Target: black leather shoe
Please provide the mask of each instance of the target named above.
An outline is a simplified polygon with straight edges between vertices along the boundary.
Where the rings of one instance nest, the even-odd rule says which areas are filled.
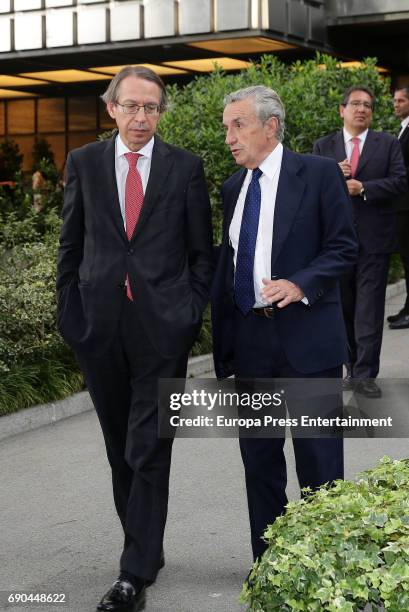
[[[117,580],[110,589],[103,597],[97,607],[97,611],[112,612],[138,612],[145,609],[146,597],[146,589],[144,583],[137,592],[135,589],[129,582],[121,580]]]
[[[400,318],[390,323],[389,328],[392,329],[404,329],[409,328],[409,315],[405,315]]]
[[[355,381],[351,375],[352,374],[347,374],[344,378],[342,382],[342,387],[343,391],[353,391],[355,387]]]
[[[161,555],[158,569],[158,573],[164,566],[165,564],[165,560],[164,551],[162,548]],[[147,581],[146,582],[146,586],[148,587],[155,583],[156,579],[156,576],[155,579]]]
[[[355,380],[355,392],[363,395],[368,398],[379,398],[382,396],[382,392],[379,386],[372,380]]]
[[[403,317],[409,315],[409,314],[405,309],[401,309],[398,313],[394,315],[390,315],[386,318],[389,323],[393,323],[397,321]]]

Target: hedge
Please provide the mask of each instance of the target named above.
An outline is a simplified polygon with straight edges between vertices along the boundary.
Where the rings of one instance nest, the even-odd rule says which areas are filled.
[[[401,612],[409,610],[409,499],[407,493],[409,485],[409,459],[393,461],[385,456],[375,468],[358,475],[355,482],[338,480],[333,487],[323,486],[315,494],[307,491],[303,499],[287,504],[286,513],[269,526],[264,534],[268,547],[261,560],[256,563],[242,592],[242,601],[248,604],[248,610],[259,612],[358,612],[370,602],[372,611]]]

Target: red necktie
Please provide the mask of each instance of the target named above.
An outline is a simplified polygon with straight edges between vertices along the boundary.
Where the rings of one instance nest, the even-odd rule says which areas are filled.
[[[351,177],[354,178],[358,167],[360,154],[359,147],[360,139],[356,137],[355,137],[350,140],[353,144],[353,148],[350,160],[351,168]]]
[[[141,176],[136,166],[138,158],[142,156],[138,153],[128,152],[130,153],[124,153],[129,165],[126,181],[125,190],[125,210],[126,232],[129,241],[131,240],[134,230],[139,218],[143,203],[144,197]],[[126,279],[127,297],[133,301],[128,274]]]

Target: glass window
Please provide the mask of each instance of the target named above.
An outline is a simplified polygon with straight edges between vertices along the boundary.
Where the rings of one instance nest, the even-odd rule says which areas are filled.
[[[40,48],[42,47],[42,18],[41,13],[17,13],[15,16],[15,49],[20,50]]]
[[[41,5],[41,0],[14,0],[14,10],[17,11],[23,10],[38,9],[42,8]]]
[[[58,135],[54,134],[39,134],[37,138],[44,138],[49,143],[54,154],[54,158],[56,166],[60,171],[65,164],[66,154],[66,134],[60,134]]]
[[[144,3],[144,14],[145,36],[147,38],[166,36],[175,36],[175,13],[173,0],[150,0]]]
[[[79,8],[77,13],[78,19],[77,18],[78,36],[78,44],[83,44],[105,42],[106,40],[106,11],[105,7],[100,7],[84,6]]]
[[[0,135],[4,135],[5,133],[5,104],[4,102],[0,102]]]
[[[19,100],[8,102],[8,134],[25,134],[34,133],[35,129],[35,104],[34,100]]]
[[[66,5],[72,6],[73,2],[73,0],[46,0],[45,4],[46,8],[51,7],[55,7],[68,6]]]
[[[140,39],[140,3],[125,3],[120,5],[114,5],[111,10],[111,41],[128,40]]]
[[[182,0],[179,6],[179,27],[181,35],[198,33],[203,32],[209,32],[211,29],[211,11],[210,0],[203,0],[199,3],[194,0]]]
[[[65,102],[64,98],[52,98],[48,99],[39,99],[38,102],[37,112],[38,132],[61,132],[65,131]]]
[[[88,131],[90,132],[74,133],[68,133],[68,149],[69,151],[73,149],[92,142],[96,142],[96,131]]]
[[[109,115],[106,109],[106,107],[105,103],[101,100],[99,100],[99,125],[102,130],[112,129],[112,128],[116,127],[116,122]]]
[[[11,8],[10,3],[11,5],[11,0],[2,0],[2,1],[0,4],[0,13],[3,13],[10,12]]]
[[[96,97],[87,97],[70,98],[68,102],[69,116],[69,131],[80,130],[96,130],[96,120],[97,114]]]
[[[73,16],[74,14],[72,10],[68,9],[69,10],[48,11],[46,15],[46,47],[72,46],[74,43],[74,21]]]
[[[249,28],[250,27],[249,20],[249,0],[222,0],[217,5],[217,18],[218,30],[229,30]]]
[[[34,143],[34,136],[22,136],[14,137],[13,135],[12,140],[18,144],[20,152],[23,154],[23,171],[27,172],[32,170],[33,160],[33,155],[32,155]]]
[[[6,16],[2,16],[4,17],[0,17],[0,52],[5,52],[11,50],[11,37],[10,18]]]

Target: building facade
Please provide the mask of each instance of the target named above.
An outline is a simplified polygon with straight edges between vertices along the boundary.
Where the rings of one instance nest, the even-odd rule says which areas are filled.
[[[61,168],[68,150],[95,139],[98,133],[112,127],[112,123],[99,99],[108,82],[121,67],[128,64],[148,64],[167,81],[185,82],[195,75],[212,71],[215,62],[227,71],[240,70],[264,53],[275,53],[285,61],[313,56],[317,50],[328,52],[346,60],[358,60],[374,54],[398,83],[409,80],[409,47],[407,43],[409,27],[409,0],[0,0],[0,139],[13,138],[24,154],[24,170],[31,168],[31,151],[36,138],[45,137],[54,150],[57,164]]]

